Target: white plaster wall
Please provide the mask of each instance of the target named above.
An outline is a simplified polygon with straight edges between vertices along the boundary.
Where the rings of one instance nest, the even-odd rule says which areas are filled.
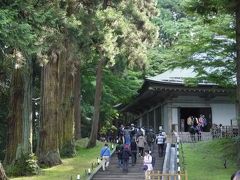
[[[179,118],[178,112],[178,108],[172,108],[172,124],[175,126],[173,127],[175,131],[178,131],[178,116]]]
[[[217,97],[209,101],[207,101],[202,98],[194,96],[180,96],[177,98],[175,98],[170,101],[169,101],[162,105],[162,113],[163,127],[166,132],[170,132],[171,126],[173,124],[178,124],[179,113],[178,110],[180,108],[186,107],[207,108],[205,107],[211,108],[212,112],[212,123],[226,125],[230,125],[230,120],[232,119],[236,120],[236,107],[228,98],[224,97]],[[236,121],[235,122],[234,120],[233,125],[235,125]]]
[[[235,104],[211,104],[212,112],[212,123],[215,124],[230,125],[230,121],[231,119],[235,120],[236,118],[236,108]]]
[[[172,108],[172,124],[178,124],[178,108]]]

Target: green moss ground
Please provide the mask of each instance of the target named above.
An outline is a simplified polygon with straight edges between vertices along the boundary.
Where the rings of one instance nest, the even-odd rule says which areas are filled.
[[[73,158],[69,158],[63,159],[63,164],[50,168],[41,170],[40,174],[36,176],[26,177],[11,178],[11,179],[18,180],[70,180],[72,175],[72,180],[76,179],[77,174],[81,174],[81,179],[87,179],[85,178],[87,177],[83,178],[83,176],[85,173],[85,169],[86,169],[90,168],[92,163],[96,163],[98,157],[100,152],[101,146],[102,148],[103,143],[97,143],[96,147],[91,149],[87,149],[85,148],[87,141],[87,139],[80,140],[82,141],[77,142],[77,154],[78,155]]]
[[[207,142],[199,142],[195,144],[184,144],[183,146],[185,158],[185,165],[188,175],[189,180],[229,180],[232,174],[237,170],[236,161],[236,148],[233,141],[230,139],[224,139],[220,140],[216,140]],[[225,158],[227,161],[227,169],[224,168],[224,162]]]

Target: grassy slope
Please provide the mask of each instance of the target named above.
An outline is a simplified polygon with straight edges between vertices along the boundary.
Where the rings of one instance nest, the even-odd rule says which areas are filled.
[[[46,169],[42,170],[40,174],[40,175],[29,177],[12,178],[15,180],[70,180],[72,175],[72,179],[76,179],[77,174],[81,174],[81,180],[83,176],[82,175],[84,174],[85,170],[91,167],[91,163],[96,163],[97,157],[98,155],[99,157],[100,150],[103,144],[98,142],[97,147],[90,149],[88,149],[84,148],[87,142],[86,138],[77,143],[77,156],[73,158],[71,158],[63,159],[63,164],[61,165]]]
[[[195,144],[185,144],[183,145],[185,157],[185,164],[188,174],[189,180],[229,180],[233,172],[237,170],[236,161],[235,156],[236,158],[236,149],[233,142],[229,139],[224,139],[222,140],[217,140],[206,142],[200,142]],[[227,161],[227,169],[224,168],[224,162],[225,158]]]

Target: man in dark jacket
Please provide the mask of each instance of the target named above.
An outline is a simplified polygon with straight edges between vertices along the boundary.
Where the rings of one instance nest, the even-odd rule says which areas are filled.
[[[121,141],[119,141],[116,147],[116,152],[118,160],[118,167],[122,167],[122,159],[123,145]]]
[[[132,166],[136,164],[137,154],[137,145],[134,139],[131,141],[130,147],[131,149],[132,165]]]
[[[156,137],[152,129],[150,129],[147,133],[147,143],[149,147],[149,150],[152,151],[153,151],[153,147],[155,147],[153,145]]]
[[[128,172],[128,168],[129,158],[131,155],[131,153],[128,146],[124,146],[122,154],[123,168],[123,172]]]

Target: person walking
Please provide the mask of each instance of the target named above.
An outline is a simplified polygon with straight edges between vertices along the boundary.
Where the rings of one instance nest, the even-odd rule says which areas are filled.
[[[129,157],[131,156],[131,153],[129,149],[129,146],[125,145],[124,146],[122,153],[123,168],[123,172],[128,172]]]
[[[110,147],[109,149],[108,144],[105,144],[103,148],[101,149],[100,156],[102,160],[102,168],[104,172],[107,167],[108,169],[109,164],[109,160],[111,152],[110,151]]]
[[[137,145],[134,139],[131,141],[130,147],[131,149],[132,166],[134,166],[136,164],[137,154]]]
[[[124,130],[124,145],[127,145],[129,147],[131,142],[130,131],[129,127],[127,126]]]
[[[156,143],[158,147],[158,151],[159,157],[162,157],[164,152],[165,137],[162,133],[161,131],[160,131],[156,138]]]
[[[147,143],[145,137],[144,138],[143,134],[139,134],[141,135],[137,138],[136,143],[137,141],[137,146],[139,150],[139,154],[142,158],[143,157],[144,149],[145,144]]]
[[[131,142],[133,140],[136,135],[137,131],[137,130],[134,125],[135,124],[131,124],[130,130],[130,134]]]
[[[146,167],[145,174],[145,179],[150,179],[150,177],[148,177],[148,174],[153,170],[152,161],[152,157],[147,149],[145,152],[145,154],[143,162],[144,167]]]
[[[122,141],[123,143],[124,141],[124,129],[125,129],[124,125],[121,125],[118,130],[118,140]]]
[[[118,141],[118,143],[116,147],[116,152],[118,160],[118,167],[121,168],[122,166],[122,159],[123,145],[121,141]]]
[[[153,152],[153,147],[155,146],[153,146],[155,139],[156,138],[154,133],[152,129],[148,129],[150,130],[147,132],[147,143],[149,147],[149,150]]]

